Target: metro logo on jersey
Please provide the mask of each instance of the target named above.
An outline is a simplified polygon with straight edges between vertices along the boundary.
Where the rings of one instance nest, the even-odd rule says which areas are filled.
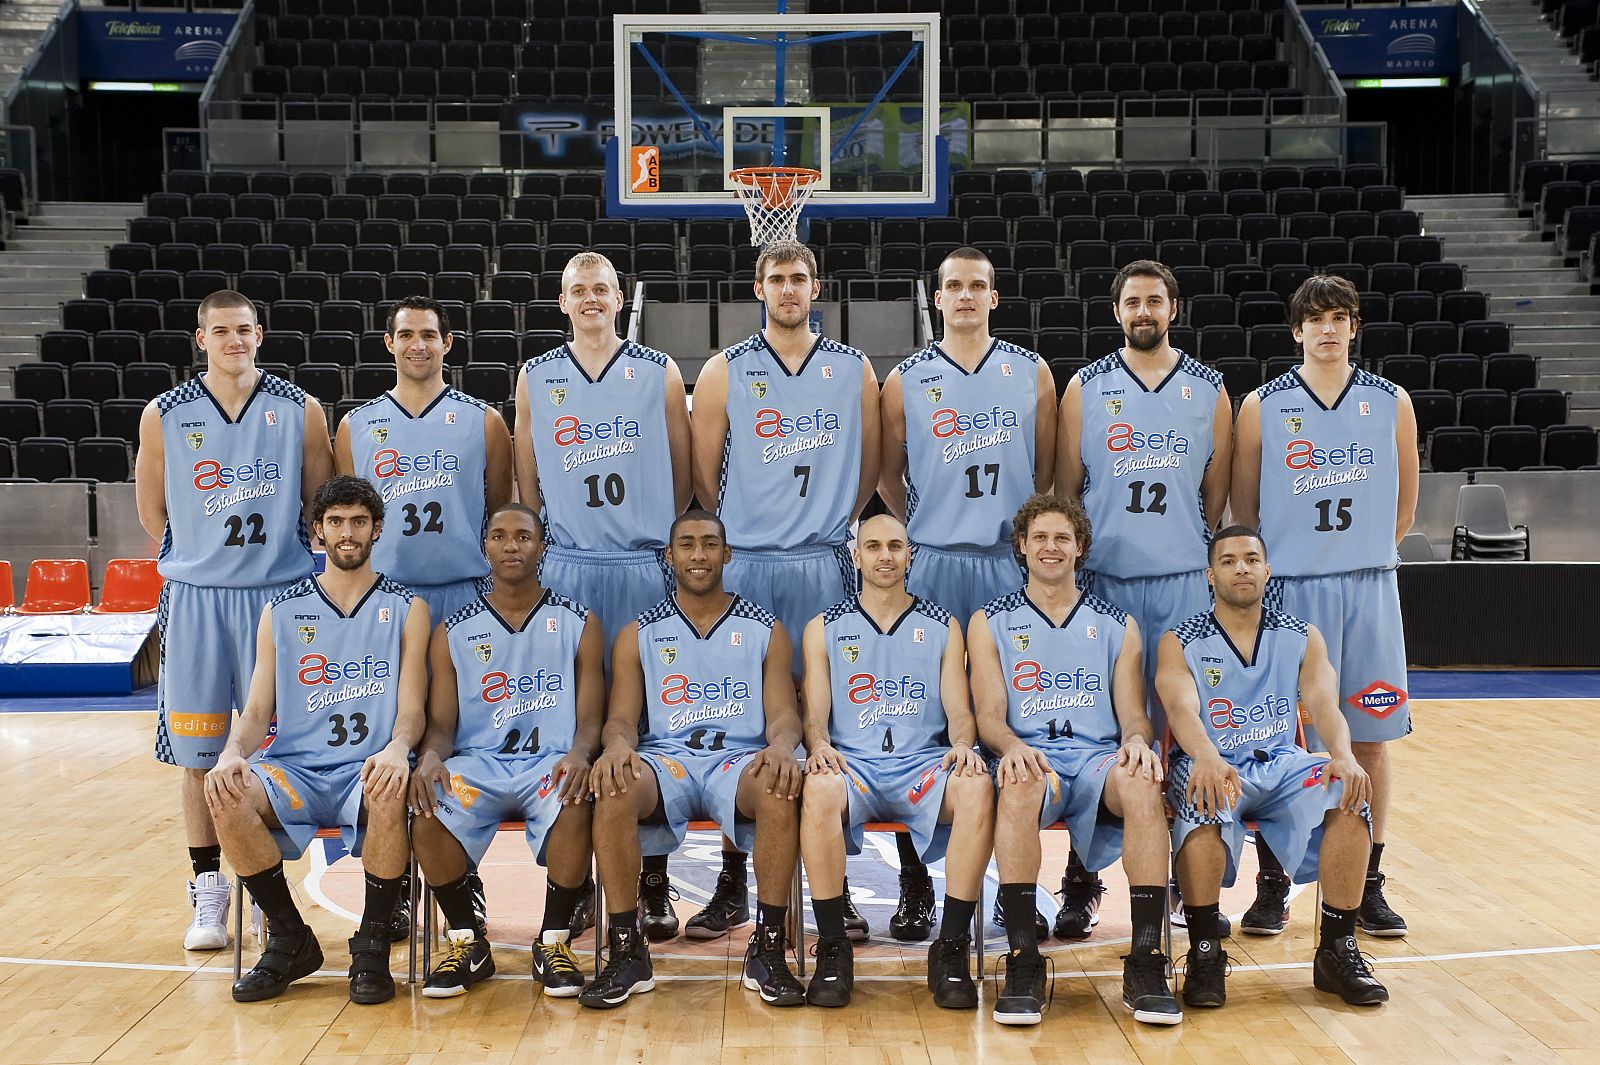
[[[907,793],[908,800],[914,805],[919,803],[925,797],[937,778],[939,768],[937,764],[928,768],[914,786]]]
[[[1313,768],[1301,782],[1302,788],[1310,788],[1322,784],[1324,773],[1327,763],[1322,763]]]
[[[1403,690],[1382,680],[1374,682],[1367,687],[1346,699],[1352,706],[1374,718],[1381,720],[1390,716],[1407,702],[1408,694]]]
[[[798,434],[841,431],[842,427],[840,417],[836,412],[819,407],[810,413],[794,417],[784,416],[781,411],[770,408],[762,408],[755,413],[754,434],[761,439],[779,439]]]
[[[392,448],[385,448],[376,452],[373,457],[373,476],[380,480],[396,478],[416,474],[455,473],[461,471],[458,456],[439,449],[418,455],[403,454]]]
[[[283,479],[279,463],[257,458],[253,463],[229,467],[211,459],[197,460],[192,469],[194,489],[201,492],[210,492],[228,488],[234,485],[258,482],[275,482]],[[275,489],[270,488],[258,495],[272,494]]]
[[[537,786],[537,791],[538,797],[542,799],[547,797],[555,789],[555,783],[552,777],[552,774],[547,772],[541,779]]]
[[[568,415],[557,418],[553,425],[553,440],[558,447],[574,447],[593,442],[630,440],[642,438],[642,428],[640,422],[619,415],[609,421],[592,422],[575,416]]]
[[[925,683],[906,676],[879,679],[870,673],[858,673],[849,677],[847,683],[848,697],[851,702],[858,705],[895,699],[924,700],[927,696],[927,687]]]

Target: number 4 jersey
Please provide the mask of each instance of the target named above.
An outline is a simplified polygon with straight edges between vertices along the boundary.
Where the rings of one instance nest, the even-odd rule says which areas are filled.
[[[917,598],[887,630],[881,630],[856,599],[838,602],[822,616],[831,694],[830,737],[835,747],[846,754],[871,760],[882,755],[919,753],[949,746],[947,718],[942,703],[941,668],[949,637],[950,614],[935,604]]]

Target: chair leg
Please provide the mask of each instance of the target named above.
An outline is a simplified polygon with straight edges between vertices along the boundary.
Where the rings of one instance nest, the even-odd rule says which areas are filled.
[[[413,853],[408,859],[410,875],[409,884],[411,919],[408,938],[408,983],[414,985],[417,981],[417,970],[419,939],[418,910],[419,904],[427,901],[427,890],[420,882],[421,871]]]
[[[601,946],[604,935],[608,932],[603,890],[597,856],[593,856],[594,907],[595,924],[594,935],[594,957],[593,961],[595,977],[598,978],[602,969],[602,951]]]
[[[797,968],[799,977],[804,978],[806,974],[806,936],[803,911],[804,897],[802,882],[802,863],[797,855],[789,898],[789,910],[792,929],[791,941],[796,947]]]
[[[242,878],[235,878],[235,894],[233,968],[233,981],[238,981],[242,974],[242,950],[243,915],[247,902],[247,895]]]
[[[976,950],[976,982],[981,983],[984,977],[985,953],[985,921],[984,890],[980,882],[978,904],[973,913],[973,931]]]

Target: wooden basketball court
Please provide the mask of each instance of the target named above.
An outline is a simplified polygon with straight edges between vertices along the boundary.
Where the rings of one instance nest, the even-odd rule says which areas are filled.
[[[496,948],[500,976],[456,1000],[428,1000],[406,984],[390,1005],[360,1008],[346,999],[347,919],[311,903],[305,859],[290,874],[328,956],[328,968],[273,1002],[238,1006],[229,999],[230,953],[190,954],[181,949],[187,869],[177,802],[177,774],[152,760],[153,713],[0,713],[0,1016],[6,1019],[0,1062],[647,1062],[657,1065],[828,1063],[1204,1063],[1592,1063],[1600,1059],[1600,854],[1591,762],[1571,739],[1600,700],[1416,700],[1418,734],[1395,747],[1398,785],[1385,863],[1390,899],[1412,928],[1406,940],[1361,939],[1393,996],[1387,1006],[1361,1010],[1312,990],[1309,967],[1314,916],[1310,892],[1296,897],[1290,931],[1272,940],[1237,936],[1226,944],[1234,966],[1224,1011],[1187,1011],[1183,1025],[1163,1030],[1135,1024],[1120,1004],[1121,945],[1104,924],[1084,945],[1050,945],[1056,971],[1053,1003],[1036,1029],[1006,1029],[991,1021],[992,983],[977,1014],[937,1010],[923,983],[925,947],[859,951],[855,1001],[848,1010],[770,1009],[737,982],[743,936],[693,957],[666,943],[654,951],[658,988],[607,1014],[535,995],[525,946]],[[506,914],[491,880],[492,928],[535,928],[533,914]],[[1059,875],[1059,860],[1046,858],[1045,883]],[[404,944],[396,946],[392,967],[404,974]]]

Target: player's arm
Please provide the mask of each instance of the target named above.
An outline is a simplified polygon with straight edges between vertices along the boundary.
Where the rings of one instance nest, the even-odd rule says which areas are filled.
[[[1022,741],[1009,727],[1007,720],[1007,697],[1003,666],[985,614],[981,609],[973,614],[967,629],[967,649],[978,731],[986,748],[1000,758],[995,778],[1000,786],[1027,781],[1031,777],[1045,778],[1050,770],[1041,753]]]
[[[878,492],[888,510],[903,523],[906,519],[907,489],[905,481],[907,463],[906,444],[907,435],[903,397],[903,384],[900,372],[897,367],[886,378],[881,391],[879,403],[880,437]]]
[[[266,735],[275,709],[276,654],[272,635],[271,608],[270,604],[263,607],[257,629],[255,663],[244,706],[213,768],[206,774],[204,788],[207,804],[213,809],[238,806],[244,799],[244,791],[251,773],[244,752],[258,750]]]
[[[308,395],[305,402],[302,477],[302,500],[309,526],[309,517],[313,495],[318,487],[334,475],[334,463],[326,421],[326,417],[320,403]]]
[[[136,507],[140,523],[149,537],[159,543],[165,538],[168,515],[164,481],[164,448],[158,403],[153,398],[142,411],[139,427],[139,445],[135,460]]]
[[[1142,774],[1148,779],[1162,780],[1160,756],[1155,751],[1154,728],[1146,709],[1142,637],[1137,623],[1131,615],[1127,617],[1122,643],[1113,669],[1112,686],[1112,700],[1121,735],[1118,765],[1131,775]]]
[[[459,714],[457,675],[449,649],[447,628],[442,624],[436,627],[430,639],[428,653],[430,676],[425,730],[417,751],[418,759],[409,784],[409,804],[416,815],[426,817],[433,816],[435,798],[449,788],[448,777],[443,764],[453,753]]]
[[[838,756],[831,746],[830,733],[831,707],[831,675],[825,647],[823,619],[821,615],[810,619],[803,633],[802,648],[804,667],[802,686],[804,697],[804,741],[808,756],[807,772],[837,771],[837,767],[829,755]]]
[[[1243,400],[1234,429],[1231,484],[1229,490],[1229,499],[1233,523],[1259,529],[1261,462],[1260,399],[1253,391]]]
[[[694,475],[691,428],[685,386],[680,370],[675,361],[668,357],[665,378],[665,421],[673,478],[675,514],[686,510],[694,493]]]
[[[1413,403],[1405,389],[1397,387],[1396,436],[1396,449],[1398,465],[1398,491],[1395,539],[1397,546],[1413,525],[1418,498],[1419,480],[1419,462],[1418,433]]]
[[[1220,388],[1213,420],[1213,451],[1201,483],[1201,495],[1205,521],[1208,529],[1220,528],[1229,497],[1230,483],[1233,471],[1232,458],[1234,447],[1234,423],[1231,402],[1225,388]]]
[[[852,513],[852,520],[859,515],[875,493],[880,477],[881,464],[880,395],[879,384],[870,360],[863,354],[860,406],[861,428],[861,459],[858,492]]]
[[[422,738],[426,723],[425,703],[428,690],[428,657],[431,632],[429,608],[419,595],[411,600],[402,632],[397,688],[397,711],[393,733],[384,748],[366,760],[360,771],[364,793],[370,798],[406,798],[410,772],[410,755]]]
[[[602,750],[589,775],[589,789],[594,795],[626,793],[629,785],[642,776],[643,766],[636,752],[639,725],[644,701],[644,677],[638,649],[638,624],[636,620],[625,626],[614,641],[612,657],[612,677],[607,714],[601,735]]]
[[[727,407],[729,381],[726,357],[719,352],[704,364],[697,379],[694,396],[695,401],[691,419],[692,453],[695,495],[701,507],[716,514],[720,503],[719,495],[721,462],[729,430]]]
[[[1054,483],[1057,459],[1056,449],[1058,414],[1057,392],[1053,375],[1046,361],[1040,357],[1038,365],[1035,425],[1035,489],[1039,492],[1048,492]]]
[[[799,797],[802,779],[801,765],[793,754],[803,739],[792,674],[792,654],[790,640],[781,622],[774,622],[763,664],[763,700],[768,746],[752,760],[752,771],[758,772],[768,765],[774,772],[768,791],[791,800]]]
[[[518,373],[515,397],[514,467],[519,501],[537,513],[541,511],[542,501],[538,485],[537,468],[531,433],[530,403],[526,370]]]
[[[1352,813],[1358,812],[1371,798],[1371,780],[1352,755],[1348,726],[1338,707],[1338,687],[1336,675],[1328,656],[1325,640],[1315,626],[1308,626],[1308,638],[1299,676],[1301,702],[1311,716],[1311,722],[1331,757],[1324,774],[1323,787],[1329,787],[1335,778],[1346,782],[1339,808]]]
[[[1200,718],[1201,709],[1198,690],[1183,654],[1182,646],[1175,633],[1170,631],[1163,634],[1158,649],[1157,690],[1167,714],[1169,727],[1178,746],[1193,760],[1186,796],[1202,813],[1208,814],[1232,808],[1239,794],[1237,770],[1223,759]]]
[[[492,514],[506,503],[511,501],[513,494],[513,450],[509,431],[499,410],[491,406],[486,408],[484,430],[485,454],[485,492],[486,514]]]
[[[960,624],[953,617],[948,623],[947,641],[940,668],[940,694],[947,721],[947,731],[951,749],[943,761],[942,767],[966,775],[982,775],[984,771],[983,761],[976,752],[977,728],[971,705],[971,695],[966,672],[966,647]]]
[[[605,683],[603,662],[604,644],[603,630],[598,616],[591,612],[586,619],[575,658],[576,690],[575,694],[576,728],[571,749],[556,765],[555,774],[559,782],[558,802],[577,804],[588,796],[588,780],[592,760],[598,751],[604,714]]]
[[[1082,420],[1082,388],[1079,376],[1074,374],[1062,396],[1057,423],[1054,476],[1057,493],[1071,499],[1080,498],[1084,487],[1086,472],[1082,459],[1081,444]]]
[[[335,469],[338,474],[347,475],[355,475],[352,449],[350,441],[350,435],[349,416],[347,414],[340,422],[335,434],[333,445],[333,452]]]

